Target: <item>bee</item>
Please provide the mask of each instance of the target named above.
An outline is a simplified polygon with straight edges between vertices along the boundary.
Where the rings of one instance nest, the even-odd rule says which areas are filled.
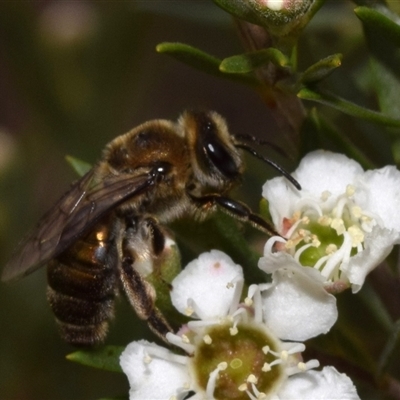
[[[2,281],[15,281],[47,264],[48,285],[47,297],[63,338],[69,343],[78,346],[93,346],[103,342],[107,334],[109,322],[113,317],[116,295],[123,290],[140,319],[146,320],[151,330],[165,340],[166,335],[172,328],[155,305],[156,293],[138,266],[143,258],[151,262],[163,257],[169,235],[166,224],[184,216],[203,216],[219,208],[269,234],[276,234],[271,224],[252,212],[247,206],[226,196],[230,189],[239,182],[244,170],[241,148],[274,166],[298,188],[299,184],[284,170],[255,151],[246,141],[257,142],[251,135],[234,135],[229,132],[226,121],[218,113],[211,111],[185,111],[176,122],[165,120],[148,121],[111,141],[105,148],[99,162],[72,186],[43,217],[35,228],[21,243],[3,271]]]

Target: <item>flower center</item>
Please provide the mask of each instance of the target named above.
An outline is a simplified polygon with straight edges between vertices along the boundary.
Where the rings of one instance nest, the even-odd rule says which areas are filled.
[[[303,199],[299,205],[299,209],[293,214],[292,218],[284,221],[284,225],[287,230],[288,240],[285,247],[303,266],[311,266],[319,270],[328,281],[338,281],[341,277],[340,268],[343,263],[347,263],[351,257],[364,249],[365,234],[371,231],[376,222],[374,216],[364,211],[354,202],[353,198],[355,191],[354,187],[348,185],[345,193],[338,197],[337,202],[329,208],[325,205],[331,194],[327,192],[322,192],[320,203],[313,200]]]
[[[266,394],[273,392],[285,376],[281,356],[284,352],[278,353],[278,342],[273,336],[266,332],[262,328],[240,322],[233,331],[231,324],[213,325],[207,330],[206,335],[207,340],[202,340],[196,348],[192,361],[198,385],[206,392],[207,398],[224,399],[256,399],[267,398]]]

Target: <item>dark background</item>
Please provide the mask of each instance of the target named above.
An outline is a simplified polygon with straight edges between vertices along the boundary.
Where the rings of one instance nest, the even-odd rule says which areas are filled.
[[[279,133],[264,104],[255,92],[243,86],[206,75],[155,51],[155,46],[162,41],[183,41],[222,58],[243,51],[230,17],[209,1],[187,1],[77,2],[0,2],[0,266],[4,265],[17,243],[77,176],[63,158],[68,154],[92,163],[97,160],[104,145],[114,137],[147,120],[157,118],[176,119],[184,108],[198,107],[213,109],[225,116],[234,132],[250,133],[279,143]],[[17,283],[0,285],[0,399],[87,399],[127,394],[128,386],[125,376],[91,369],[66,360],[64,356],[74,350],[59,338],[45,295],[46,285],[45,270],[42,269]],[[146,330],[122,298],[107,343],[123,345],[140,336],[141,328]],[[255,208],[260,197],[260,185],[249,197],[249,186],[237,193]],[[273,172],[257,163],[262,180]],[[314,29],[318,31],[321,21],[316,18]]]

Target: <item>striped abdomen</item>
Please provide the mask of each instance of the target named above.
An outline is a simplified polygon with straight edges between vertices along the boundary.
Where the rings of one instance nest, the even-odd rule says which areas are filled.
[[[63,338],[69,343],[74,345],[91,346],[101,343],[107,334],[109,321],[114,315],[114,305],[116,290],[116,264],[118,259],[115,246],[110,238],[110,230],[108,225],[99,224],[88,234],[76,242],[69,248],[48,264],[48,285],[47,296],[51,307],[55,315]]]

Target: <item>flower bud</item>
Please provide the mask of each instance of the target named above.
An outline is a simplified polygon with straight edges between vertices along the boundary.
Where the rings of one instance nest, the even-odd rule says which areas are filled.
[[[324,0],[214,0],[215,3],[230,13],[249,22],[262,26],[270,32],[278,37],[287,35],[304,27],[322,4]]]

